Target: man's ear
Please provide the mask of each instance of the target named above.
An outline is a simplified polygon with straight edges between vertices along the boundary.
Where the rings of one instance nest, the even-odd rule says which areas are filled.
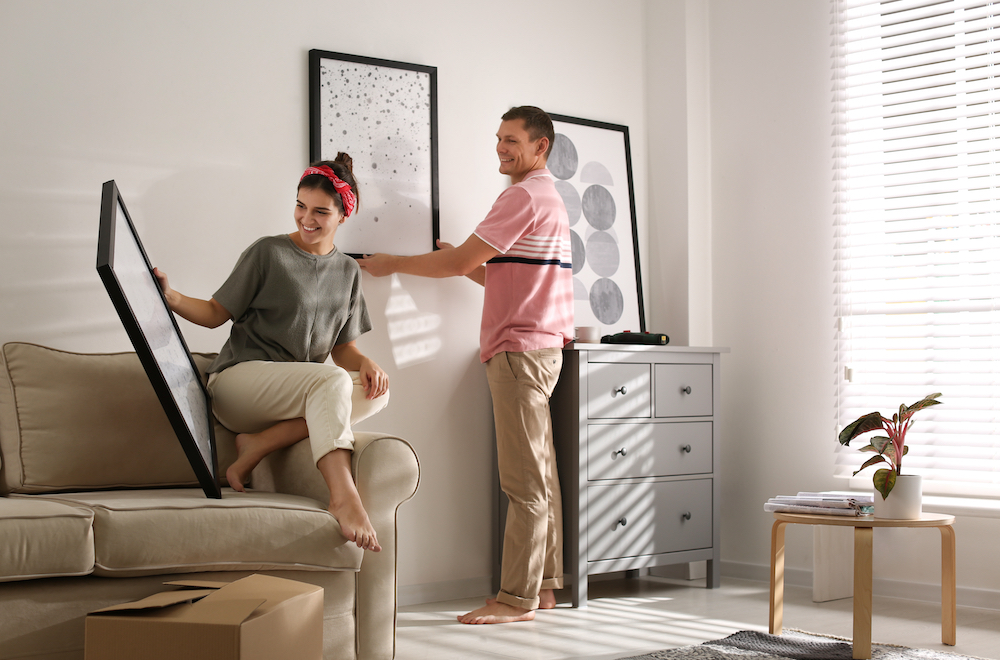
[[[536,148],[536,155],[544,155],[548,151],[549,145],[549,139],[544,136],[539,138],[538,142],[538,146]]]

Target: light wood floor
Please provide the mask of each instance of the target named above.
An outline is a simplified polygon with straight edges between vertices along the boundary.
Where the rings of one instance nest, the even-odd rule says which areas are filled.
[[[532,660],[565,659],[607,660],[721,638],[744,628],[767,632],[769,584],[723,578],[721,589],[705,590],[703,579],[689,582],[652,577],[591,582],[588,608],[575,610],[563,602],[554,610],[538,612],[535,621],[502,625],[470,626],[457,623],[456,616],[482,605],[482,598],[408,606],[399,609],[396,660],[452,660],[474,658]],[[994,660],[1000,660],[1000,611],[958,607],[957,647],[941,645],[940,604],[874,596],[873,642],[947,651]],[[850,638],[852,629],[852,601],[848,599],[819,604],[811,602],[811,589],[785,585],[785,627]]]

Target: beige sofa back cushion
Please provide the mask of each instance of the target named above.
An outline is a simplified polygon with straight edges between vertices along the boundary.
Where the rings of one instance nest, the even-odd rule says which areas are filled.
[[[135,353],[78,354],[26,343],[7,343],[0,352],[0,450],[2,461],[0,488],[4,493],[37,493],[108,488],[197,486],[197,481],[178,440]],[[231,460],[233,434],[215,424],[221,476]],[[203,372],[214,356],[196,353],[195,362]]]

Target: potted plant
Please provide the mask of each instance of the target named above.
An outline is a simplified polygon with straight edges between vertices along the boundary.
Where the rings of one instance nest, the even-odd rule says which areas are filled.
[[[873,436],[867,446],[860,448],[861,452],[871,452],[877,454],[869,459],[856,471],[854,475],[871,466],[886,463],[888,467],[877,470],[873,477],[874,488],[882,495],[882,501],[887,500],[897,483],[902,484],[901,462],[909,449],[905,443],[906,434],[913,423],[912,417],[917,411],[942,403],[936,399],[942,394],[934,393],[909,406],[903,404],[890,420],[875,412],[864,415],[844,428],[839,435],[839,442],[846,446],[854,439],[866,433],[879,430],[884,431],[886,435]],[[909,486],[908,491],[916,490],[916,516],[911,505],[902,506],[903,515],[881,515],[877,506],[875,516],[888,518],[903,517],[913,518],[920,516],[920,475],[904,475],[913,478],[914,483]]]

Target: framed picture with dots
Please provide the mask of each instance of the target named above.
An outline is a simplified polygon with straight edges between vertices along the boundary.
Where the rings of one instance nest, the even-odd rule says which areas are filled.
[[[333,160],[340,151],[351,156],[360,194],[359,208],[337,231],[336,244],[341,251],[352,256],[381,252],[404,255],[417,255],[434,250],[439,234],[437,91],[437,71],[435,67],[318,50],[309,50],[310,161]]]
[[[642,332],[646,330],[642,292],[629,134],[626,126],[549,113],[555,128],[555,140],[547,164],[568,212],[570,225],[576,326],[597,326],[603,335],[625,331]]]

